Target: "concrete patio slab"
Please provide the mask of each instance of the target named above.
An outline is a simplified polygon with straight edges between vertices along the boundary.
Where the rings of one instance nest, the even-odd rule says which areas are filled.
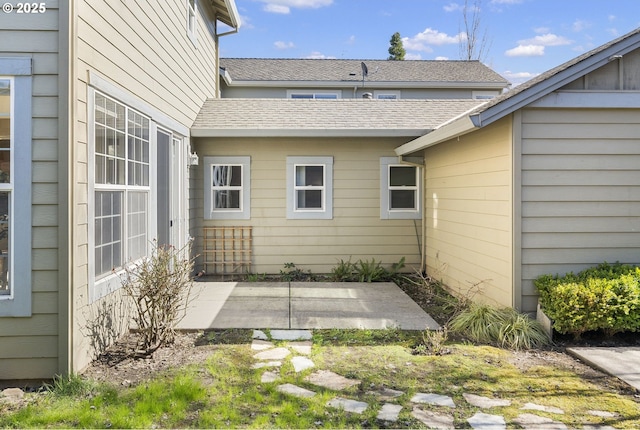
[[[567,352],[589,365],[603,371],[620,379],[636,389],[640,391],[640,347],[574,347],[572,348],[567,348]]]
[[[393,282],[377,283],[279,282],[215,282],[201,281],[194,284],[193,291],[195,298],[190,304],[177,329],[192,330],[235,328],[305,329],[352,328],[373,329],[396,328],[412,330],[438,329],[439,325]]]

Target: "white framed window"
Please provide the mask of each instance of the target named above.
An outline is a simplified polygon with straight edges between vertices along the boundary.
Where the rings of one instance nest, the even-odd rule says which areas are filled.
[[[380,199],[381,219],[421,219],[421,168],[417,166],[408,164],[399,164],[396,157],[382,157],[380,160],[380,166],[381,190]]]
[[[93,298],[101,297],[114,289],[117,282],[110,278],[126,264],[148,255],[154,234],[151,221],[156,212],[152,203],[151,174],[152,150],[151,146],[152,122],[149,117],[99,91],[90,89],[89,127],[90,145],[89,151],[91,196],[90,203],[90,223],[92,232],[90,236],[90,277],[98,284],[97,291],[91,293]]]
[[[32,264],[31,199],[32,178],[31,174],[32,122],[32,93],[31,58],[19,57],[0,57],[0,288],[0,316],[13,316],[22,317],[31,315]]]
[[[287,174],[287,219],[333,219],[333,157],[296,157],[292,156],[287,158],[286,164]]]
[[[386,100],[393,100],[400,99],[401,97],[401,91],[399,90],[375,90],[374,93],[374,97],[375,99]]]
[[[492,99],[500,95],[500,91],[482,90],[478,90],[476,91],[472,91],[472,97],[473,99],[482,100],[487,100]]]
[[[204,161],[205,219],[250,219],[250,203],[251,199],[250,174],[250,156],[217,156],[215,157],[204,157]]]
[[[287,98],[294,99],[308,99],[329,100],[333,100],[341,98],[341,91],[310,90],[287,90]]]
[[[187,12],[187,21],[186,25],[187,29],[187,35],[195,45],[196,42],[197,26],[197,0],[186,0]]]

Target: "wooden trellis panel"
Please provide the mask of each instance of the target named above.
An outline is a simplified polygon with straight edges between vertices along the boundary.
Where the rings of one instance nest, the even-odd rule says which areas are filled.
[[[204,260],[204,270],[207,275],[233,275],[250,273],[251,269],[252,231],[252,227],[226,226],[228,227],[204,227],[204,244],[203,248]]]

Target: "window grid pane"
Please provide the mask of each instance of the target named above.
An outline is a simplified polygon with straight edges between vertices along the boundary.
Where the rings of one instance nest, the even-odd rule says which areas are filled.
[[[150,119],[108,97],[96,92],[94,100],[94,144],[95,160],[94,183],[99,186],[95,193],[94,242],[94,272],[97,276],[107,274],[123,265],[125,261],[134,260],[147,254],[149,235],[148,227],[150,168]],[[118,185],[117,189],[109,189],[111,185]]]
[[[12,180],[11,158],[12,144],[11,138],[12,136],[11,123],[12,111],[11,94],[12,88],[12,81],[8,79],[0,79],[0,182],[2,189],[0,192],[0,296],[11,294],[11,275],[10,270],[11,266],[12,214],[11,202]]]
[[[417,210],[418,206],[418,169],[414,166],[409,166],[389,165],[389,211],[397,210],[402,211],[413,210]]]
[[[241,211],[242,209],[243,192],[242,188],[243,166],[230,164],[226,165],[218,164],[211,165],[212,181],[211,187],[212,193],[213,211]]]
[[[295,165],[295,182],[294,186],[295,202],[295,210],[324,210],[324,194],[325,190],[324,185],[325,181],[324,174],[325,165]]]
[[[11,253],[9,252],[11,248],[11,227],[10,218],[11,210],[10,206],[11,198],[11,192],[5,191],[0,193],[0,276],[0,295],[6,295],[11,293],[10,285],[11,275],[9,270],[11,266],[10,261]]]

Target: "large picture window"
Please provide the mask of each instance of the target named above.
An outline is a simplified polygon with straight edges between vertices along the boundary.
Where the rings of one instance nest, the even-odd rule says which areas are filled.
[[[93,125],[94,183],[94,274],[97,278],[104,276],[121,267],[125,262],[134,260],[147,255],[149,240],[150,158],[150,121],[147,117],[103,94],[95,91]]]
[[[407,164],[399,164],[396,157],[382,157],[380,161],[381,192],[380,197],[381,219],[419,219],[421,215],[421,170],[418,166]]]
[[[287,217],[291,219],[332,219],[333,157],[287,157]]]
[[[12,233],[11,222],[13,218],[11,213],[12,189],[11,161],[12,139],[12,129],[11,125],[12,111],[12,80],[7,78],[4,79],[0,78],[0,296],[7,296],[11,294],[11,253],[10,253]]]
[[[250,157],[246,156],[230,157],[204,157],[205,173],[205,219],[250,219]]]

